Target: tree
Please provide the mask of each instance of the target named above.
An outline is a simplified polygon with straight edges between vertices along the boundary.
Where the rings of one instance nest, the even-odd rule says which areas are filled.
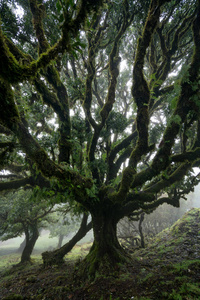
[[[131,251],[134,251],[134,247],[137,246],[137,247],[141,245],[141,240],[142,240],[139,229],[139,226],[141,226],[142,232],[144,235],[145,244],[149,244],[154,236],[165,229],[170,227],[179,219],[190,209],[194,206],[192,199],[193,195],[192,196],[192,192],[187,199],[181,199],[180,203],[180,207],[174,207],[165,203],[161,205],[152,212],[147,210],[142,222],[141,215],[137,216],[131,216],[123,218],[118,224],[118,237],[122,242],[123,245]]]
[[[42,254],[43,262],[44,266],[55,265],[62,264],[64,261],[64,256],[69,253],[72,249],[77,243],[79,241],[83,238],[92,227],[92,222],[87,223],[88,219],[88,214],[84,212],[80,226],[75,235],[66,243],[63,246],[59,245],[60,247],[57,249],[53,251],[47,251],[43,253]]]
[[[79,241],[92,229],[92,224],[91,220],[88,224],[88,215],[85,211],[83,214],[82,219],[80,222],[81,214],[79,211],[78,215],[70,215],[69,213],[70,209],[63,206],[58,209],[56,218],[59,218],[53,222],[49,224],[50,237],[58,236],[58,242],[57,249],[51,251],[47,251],[42,253],[43,263],[46,267],[47,265],[62,264],[64,261],[64,256],[69,253],[72,249],[77,243]],[[62,246],[63,239],[71,233],[73,233],[76,232],[69,241]]]
[[[54,222],[50,224],[49,228],[50,232],[50,238],[53,237],[58,237],[58,243],[57,248],[59,248],[62,246],[63,240],[66,237],[71,233],[76,231],[76,230],[78,226],[78,221],[75,217],[71,216],[68,214],[64,214],[64,215],[60,212],[58,212],[55,216],[55,220]]]
[[[45,200],[41,198],[39,203],[37,203],[31,199],[31,191],[26,191],[20,190],[20,191],[8,194],[0,198],[0,206],[1,210],[0,215],[0,233],[3,234],[2,240],[8,240],[8,239],[20,236],[25,235],[25,244],[22,250],[21,259],[20,263],[25,263],[31,261],[31,255],[34,248],[36,242],[39,236],[39,229],[45,226],[44,223],[45,221],[49,221],[49,215],[52,211],[53,205],[48,206]]]
[[[140,216],[134,217],[126,217],[121,220],[118,225],[117,231],[118,235],[118,238],[120,238],[122,245],[130,251],[133,251],[134,246],[140,246],[144,248],[144,237],[142,227],[142,223],[144,219],[144,214],[143,212]]]
[[[22,0],[17,2],[24,10],[24,16],[20,21],[12,20],[19,27],[19,33],[15,37],[3,17],[0,35],[0,80],[1,88],[0,109],[5,113],[0,116],[2,139],[1,165],[3,170],[9,170],[9,178],[4,176],[0,185],[0,190],[15,189],[27,185],[38,186],[49,192],[59,194],[61,202],[69,201],[75,203],[91,213],[94,233],[94,243],[83,264],[83,272],[95,277],[95,272],[106,265],[109,271],[115,269],[117,263],[127,262],[128,258],[118,241],[116,233],[117,224],[120,219],[131,214],[137,215],[144,211],[153,210],[161,204],[167,203],[177,207],[181,197],[190,192],[198,181],[198,176],[193,173],[193,167],[199,166],[200,148],[199,96],[200,40],[200,4],[198,0],[186,1],[155,0],[149,1],[93,1],[89,0],[71,1],[53,1],[29,0],[29,6]],[[27,19],[32,14],[33,27],[27,27]],[[50,125],[53,117],[57,127]],[[122,67],[122,61],[126,66]],[[182,185],[176,185],[181,181]]]

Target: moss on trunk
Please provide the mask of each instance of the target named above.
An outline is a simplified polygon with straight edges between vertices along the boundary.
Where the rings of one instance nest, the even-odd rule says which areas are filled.
[[[103,211],[98,211],[92,216],[93,220],[94,242],[91,248],[89,253],[86,257],[80,264],[78,274],[84,279],[90,278],[93,279],[98,275],[102,275],[106,276],[114,273],[118,271],[120,264],[130,261],[130,258],[126,252],[122,247],[119,242],[117,238],[116,227],[117,229],[117,220],[111,215]]]

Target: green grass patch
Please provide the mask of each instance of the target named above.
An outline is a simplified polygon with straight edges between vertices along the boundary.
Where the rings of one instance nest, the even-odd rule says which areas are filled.
[[[178,288],[180,289],[173,289],[171,293],[163,292],[162,295],[168,299],[171,300],[186,300],[184,299],[191,300],[195,300],[199,299],[200,293],[200,291],[199,284],[195,283],[184,283]]]
[[[76,260],[84,257],[88,254],[90,247],[91,249],[92,243],[84,243],[86,244],[76,245],[75,245],[73,249],[65,256],[66,259],[71,260]]]
[[[173,264],[173,269],[176,271],[174,272],[179,274],[183,271],[192,272],[193,270],[194,269],[198,267],[200,268],[200,258],[198,261],[198,259],[196,260],[183,260],[183,261],[179,263]]]
[[[20,243],[24,240],[22,239],[14,239],[9,242],[5,242],[1,244],[0,255],[0,272],[4,271],[12,266],[13,266],[19,263],[21,258],[21,254],[16,252],[19,247]],[[40,238],[37,243],[31,256],[31,259],[34,264],[42,264],[42,258],[41,253],[48,250],[46,249],[52,250],[56,247],[57,239],[50,239],[46,236],[41,238]],[[93,243],[84,243],[86,244],[77,245],[64,257],[68,260],[77,260],[86,256],[92,244]]]

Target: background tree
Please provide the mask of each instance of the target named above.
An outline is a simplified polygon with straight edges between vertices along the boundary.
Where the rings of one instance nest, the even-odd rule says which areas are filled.
[[[43,253],[42,254],[43,262],[45,266],[48,266],[61,264],[64,262],[64,258],[66,254],[68,254],[77,243],[91,230],[92,226],[92,221],[88,222],[88,215],[87,213],[83,213],[83,214],[80,225],[79,225],[78,229],[71,239],[66,243],[63,246],[59,245],[60,246],[59,248],[52,251],[47,251]],[[74,230],[74,224],[73,226],[72,224],[73,228]],[[66,228],[65,231],[66,233]]]
[[[20,190],[13,193],[6,194],[4,197],[0,196],[0,221],[1,219],[0,230],[2,236],[1,240],[5,241],[6,240],[20,236],[25,235],[25,244],[22,250],[21,259],[20,263],[31,262],[31,254],[34,248],[36,242],[39,236],[39,230],[45,226],[45,221],[50,221],[49,215],[52,211],[53,207],[52,205],[47,206],[47,201],[41,198],[39,203],[37,203],[31,199],[31,191],[26,191]]]
[[[81,214],[70,213],[70,208],[65,209],[65,206],[59,206],[54,216],[55,220],[54,221],[50,223],[48,228],[50,232],[49,237],[50,235],[50,238],[54,237],[58,237],[58,243],[57,248],[59,248],[62,246],[63,240],[69,236],[73,233],[77,232],[80,227],[81,223]]]
[[[170,227],[187,212],[187,211],[195,206],[192,199],[193,197],[192,192],[189,197],[188,195],[186,200],[181,198],[179,207],[174,208],[174,207],[165,203],[161,205],[152,212],[150,211],[146,211],[142,224],[142,231],[144,235],[144,240],[146,245],[151,243],[153,237],[160,232],[165,229]],[[140,216],[131,216],[131,215],[122,219],[118,224],[118,237],[124,246],[130,251],[133,251],[136,246],[137,248],[141,246],[141,239],[139,230],[139,226]]]
[[[182,0],[176,1],[165,0],[139,1],[90,1],[49,1],[29,0],[29,4],[23,1],[14,1],[23,8],[24,16],[20,21],[15,18],[11,21],[18,26],[20,34],[14,37],[12,30],[6,35],[6,28],[10,25],[3,22],[0,34],[0,90],[0,109],[5,113],[0,116],[2,142],[1,169],[10,171],[15,180],[4,179],[0,185],[0,190],[15,189],[25,185],[37,185],[61,196],[56,199],[61,202],[69,201],[71,206],[75,202],[91,213],[94,233],[94,242],[90,252],[83,263],[83,273],[93,275],[105,265],[110,272],[120,262],[125,262],[129,259],[117,240],[116,227],[120,219],[131,214],[137,215],[144,211],[154,210],[158,206],[165,202],[177,207],[181,197],[190,192],[198,181],[196,174],[192,173],[193,167],[199,165],[199,107],[200,5],[198,0],[187,2]],[[33,21],[33,27],[27,25],[27,19],[30,14]],[[20,168],[20,172],[16,172],[16,166]],[[180,180],[184,184],[176,186]],[[55,125],[51,126],[53,119]],[[25,44],[22,37],[26,38]]]
[[[58,213],[54,216],[55,220],[55,221],[50,224],[49,223],[49,227],[50,235],[49,233],[50,238],[55,237],[59,238],[58,239],[57,249],[58,247],[59,249],[62,245],[64,238],[69,237],[67,236],[74,232],[78,229],[78,227],[79,223],[76,217],[77,216],[71,216],[68,214],[64,214],[64,215],[60,212],[56,212]]]

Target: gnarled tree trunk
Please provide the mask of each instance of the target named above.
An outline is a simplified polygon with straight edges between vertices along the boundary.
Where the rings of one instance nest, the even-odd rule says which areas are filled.
[[[93,245],[85,259],[82,266],[82,272],[94,278],[97,271],[101,274],[106,274],[115,271],[119,268],[118,264],[123,263],[129,261],[130,258],[126,252],[122,247],[119,242],[117,236],[117,226],[118,220],[114,214],[110,211],[98,210],[92,214],[92,218],[94,235],[94,241]]]
[[[22,253],[21,257],[21,261],[20,263],[30,262],[31,258],[31,255],[34,248],[36,242],[39,236],[39,232],[38,229],[37,224],[33,224],[32,226],[31,224],[31,235],[28,228],[27,228],[25,232],[26,240],[26,244]]]

